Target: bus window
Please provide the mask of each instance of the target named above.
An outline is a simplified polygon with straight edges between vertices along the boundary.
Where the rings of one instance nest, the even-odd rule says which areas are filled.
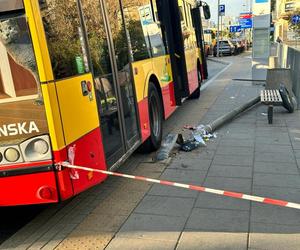
[[[133,5],[130,1],[124,1],[122,5],[125,21],[126,29],[128,30],[130,38],[130,42],[132,47],[133,59],[135,61],[146,59],[151,57],[151,51],[148,34],[147,26],[153,19],[151,15],[151,8],[148,0],[140,0],[137,4]]]
[[[144,15],[145,15],[149,16],[147,20],[148,20],[145,24],[148,34],[149,41],[151,45],[152,56],[154,57],[159,56],[165,55],[166,54],[166,50],[165,43],[164,43],[161,29],[159,26],[157,10],[157,7],[155,1],[151,1],[151,4],[143,6],[140,10],[143,11]]]
[[[60,79],[88,72],[86,56],[83,50],[82,42],[83,42],[80,25],[80,21],[76,1],[46,0],[41,6],[41,9],[45,31],[48,43],[48,47],[55,79]]]
[[[184,22],[183,9],[182,5],[181,7],[180,5],[179,8],[180,18],[181,22]]]
[[[155,22],[157,26],[159,31],[158,32],[160,33],[162,41],[161,40],[161,45],[165,46],[164,47],[164,54],[167,54],[168,52],[168,46],[166,37],[166,33],[165,28],[160,22],[158,12],[156,0],[151,0],[152,8],[154,19]],[[154,51],[153,53],[155,54]]]
[[[99,0],[81,0],[82,5],[82,9],[86,30],[87,40],[90,54],[92,71],[94,75],[95,91],[100,119],[101,125],[102,137],[105,154],[108,159],[112,157],[117,152],[122,151],[123,144],[119,124],[120,124],[116,93],[113,76],[113,72],[110,57],[107,34],[104,23],[102,10],[101,9]]]

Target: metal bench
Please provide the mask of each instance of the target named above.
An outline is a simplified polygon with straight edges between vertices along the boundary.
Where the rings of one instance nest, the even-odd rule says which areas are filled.
[[[266,105],[268,105],[268,120],[269,124],[272,124],[273,122],[273,106],[278,106],[282,105],[282,99],[280,93],[278,89],[268,89],[266,90],[261,90],[261,102]]]

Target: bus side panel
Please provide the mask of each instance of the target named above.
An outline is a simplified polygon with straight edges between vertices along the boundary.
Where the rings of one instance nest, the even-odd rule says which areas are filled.
[[[72,183],[70,177],[70,171],[69,169],[65,169],[61,171],[58,171],[57,174],[57,183],[58,185],[60,198],[62,201],[67,199],[73,196],[74,195]]]
[[[189,89],[190,93],[192,93],[197,89],[198,85],[197,66],[197,50],[195,49],[190,49],[185,52],[185,53],[187,65],[188,78],[189,84]]]
[[[99,118],[95,95],[93,84],[92,85],[93,79],[91,74],[86,74],[62,80],[56,82],[57,94],[63,127],[64,137],[66,144],[66,151],[68,156],[68,160],[71,164],[96,169],[106,169],[105,159],[101,133],[99,126],[100,126]],[[70,196],[70,186],[67,180],[68,177],[71,179],[74,195],[79,193],[88,188],[99,183],[105,179],[106,175],[94,172],[82,171],[70,169],[69,171],[69,176],[61,173],[58,178],[63,198]],[[90,90],[87,88],[88,84],[91,88]]]
[[[150,135],[149,118],[148,101],[148,97],[147,97],[142,100],[138,102],[139,115],[141,130],[142,142],[144,142]]]
[[[164,115],[166,119],[175,111],[176,107],[175,99],[174,84],[172,77],[172,72],[171,68],[170,57],[168,56],[163,56],[159,57],[153,58],[153,70],[156,76],[158,76],[160,84],[162,94],[164,110]]]
[[[69,158],[70,163],[75,165],[82,166],[95,169],[106,170],[105,158],[100,128],[97,128],[83,137],[68,146]],[[73,184],[74,194],[77,194],[103,181],[107,178],[107,175],[91,171],[79,170],[69,169],[69,176],[71,179]]]
[[[55,173],[52,171],[48,172],[29,174],[0,178],[0,189],[1,193],[0,198],[0,206],[6,206],[23,205],[36,204],[53,203],[58,202],[58,198],[56,184]],[[44,188],[48,189],[46,195],[49,195],[48,198],[42,198],[40,191]]]
[[[139,115],[141,130],[142,142],[144,142],[150,135],[150,127],[148,107],[148,84],[151,72],[153,72],[152,64],[151,59],[146,59],[148,60],[144,60],[137,62],[132,63],[132,69],[133,75],[136,94],[139,113]]]

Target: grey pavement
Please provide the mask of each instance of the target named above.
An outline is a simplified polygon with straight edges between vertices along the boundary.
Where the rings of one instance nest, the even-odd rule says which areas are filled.
[[[295,250],[300,248],[300,211],[205,193],[117,178],[109,178],[106,182],[83,193],[66,203],[52,206],[7,241],[0,245],[0,249],[107,249],[111,250],[118,249],[231,249],[262,249],[266,250],[281,249]],[[280,107],[275,108],[273,125],[267,123],[266,106],[257,105],[217,131],[217,138],[207,142],[207,147],[202,147],[188,153],[174,150],[170,164],[152,163],[152,156],[133,155],[119,171],[132,174],[196,185],[201,185],[212,188],[222,189],[295,202],[300,203],[300,111],[290,114]],[[167,132],[188,133],[181,128],[186,124],[194,125],[207,123],[237,106],[258,95],[261,86],[245,82],[232,81],[233,78],[250,78],[251,60],[244,55],[236,57],[229,57],[225,60],[232,60],[233,65],[216,79],[202,94],[200,100],[185,103],[164,125]]]
[[[150,236],[153,241],[162,243],[159,249],[300,249],[300,211],[209,194],[156,185],[152,187],[109,244],[107,249],[117,249],[118,245],[129,249],[131,242],[139,241],[146,246],[140,249],[155,249],[155,244],[150,247],[147,241],[142,242]],[[287,113],[284,109],[279,107],[275,109],[273,126],[267,123],[266,106],[257,105],[219,130],[217,139],[208,143],[208,147],[198,149],[190,153],[179,152],[173,157],[172,162],[161,175],[161,179],[175,181],[190,184],[196,184],[208,187],[287,200],[300,203],[300,178],[297,159],[300,163],[300,123],[299,110],[292,114]],[[222,92],[199,123],[205,124],[252,98],[258,95],[262,87],[244,82],[231,82]],[[225,77],[239,78],[239,73],[233,75],[232,69],[224,73],[217,81],[222,81]],[[290,118],[293,122],[290,128],[288,121]],[[148,216],[144,219],[136,219],[143,218],[144,213]],[[243,78],[248,78],[244,71]]]

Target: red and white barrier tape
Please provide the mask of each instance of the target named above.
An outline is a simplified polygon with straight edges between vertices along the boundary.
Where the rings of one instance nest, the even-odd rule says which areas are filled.
[[[85,167],[72,165],[68,162],[64,162],[59,164],[58,163],[58,167],[64,167],[72,169],[81,170],[92,172],[96,172],[108,175],[115,176],[132,179],[148,182],[169,186],[179,187],[191,190],[197,190],[195,191],[210,193],[223,196],[252,201],[279,206],[283,207],[287,207],[296,209],[300,209],[300,204],[286,201],[282,200],[268,198],[250,195],[245,194],[236,192],[232,192],[223,190],[208,188],[201,186],[191,185],[174,182],[149,178],[141,176],[137,176],[125,174],[103,170],[94,169]]]

